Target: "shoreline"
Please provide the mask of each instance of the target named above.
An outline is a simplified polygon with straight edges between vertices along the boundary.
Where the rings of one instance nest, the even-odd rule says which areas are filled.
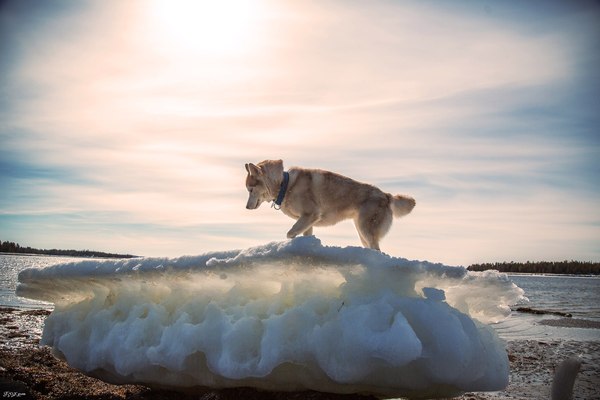
[[[96,252],[92,252],[88,253],[80,252],[76,254],[48,253],[28,253],[0,252],[0,255],[16,256],[33,257],[46,257],[69,258],[98,259],[108,259],[106,260],[123,259],[142,258],[145,256],[133,255],[126,255],[106,253]],[[105,254],[103,255],[97,255],[99,254]]]
[[[48,347],[39,347],[44,318],[51,312],[47,310],[27,310],[0,306],[0,393],[12,393],[20,399],[68,399],[72,400],[85,399],[91,396],[105,400],[125,399],[130,400],[160,399],[187,400],[193,399],[212,400],[226,400],[238,398],[280,400],[286,399],[331,400],[370,400],[374,397],[356,395],[342,395],[314,392],[263,392],[248,388],[212,390],[205,393],[192,395],[179,392],[152,389],[139,385],[112,385],[87,376],[69,367],[65,362],[55,358]],[[598,341],[534,340],[517,340],[508,342],[507,347],[510,365],[510,384],[505,390],[498,392],[487,392],[467,393],[453,399],[462,400],[548,399],[554,370],[559,363],[569,357],[579,357],[583,364],[575,382],[573,399],[597,398],[600,393],[600,334]]]

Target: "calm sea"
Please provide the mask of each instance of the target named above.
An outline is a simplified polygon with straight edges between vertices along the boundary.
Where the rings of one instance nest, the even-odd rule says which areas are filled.
[[[530,299],[529,303],[521,305],[541,310],[566,312],[572,314],[574,318],[600,321],[600,277],[553,275],[509,275],[514,283],[525,290],[525,295]],[[543,325],[538,322],[547,319],[557,319],[561,317],[550,315],[537,315],[519,312],[513,312],[509,318],[494,326],[500,336],[508,340],[529,339],[563,339],[586,340],[600,340],[600,329],[555,327]],[[15,290],[18,283],[17,276],[21,270],[31,267],[45,267],[59,263],[82,260],[78,258],[67,257],[12,255],[0,255],[0,306],[34,309],[53,309],[52,304],[41,302],[15,296]]]
[[[53,309],[53,304],[15,296],[15,292],[18,282],[18,273],[23,270],[30,267],[41,268],[61,263],[82,260],[81,258],[69,257],[46,256],[28,255],[14,255],[0,254],[0,306],[4,306],[31,309]]]
[[[545,311],[555,311],[572,314],[572,318],[600,322],[600,277],[564,275],[520,275],[509,275],[512,281],[524,290],[530,302],[517,305]],[[557,327],[540,324],[541,321],[551,319],[560,319],[564,317],[549,315],[538,315],[513,311],[510,317],[504,321],[494,326],[499,335],[507,340],[530,339],[562,339],[585,340],[600,340],[600,329],[561,327]]]

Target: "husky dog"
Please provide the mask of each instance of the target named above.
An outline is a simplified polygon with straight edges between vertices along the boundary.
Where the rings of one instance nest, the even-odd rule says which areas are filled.
[[[331,172],[318,169],[291,168],[286,173],[282,160],[266,160],[255,165],[251,163],[244,164],[247,172],[246,185],[249,195],[246,209],[256,209],[264,202],[273,201],[273,206],[297,221],[287,233],[287,238],[293,238],[301,234],[312,235],[313,226],[330,226],[346,219],[353,219],[363,246],[379,250],[379,241],[388,231],[392,222],[392,217],[401,217],[411,212],[415,205],[415,200],[408,196],[388,194],[369,184],[361,183],[344,176]]]

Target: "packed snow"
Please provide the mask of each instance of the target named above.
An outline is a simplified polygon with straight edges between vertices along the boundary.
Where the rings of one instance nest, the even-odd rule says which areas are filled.
[[[523,292],[506,275],[495,272],[471,273],[464,268],[396,258],[374,250],[354,247],[328,247],[312,236],[247,249],[175,258],[144,258],[110,261],[88,260],[21,272],[18,295],[55,303],[55,309],[46,321],[42,341],[74,367],[86,373],[114,383],[139,383],[151,386],[185,389],[216,388],[247,386],[276,391],[311,390],[340,393],[368,393],[383,397],[420,397],[449,396],[465,391],[498,391],[508,385],[508,360],[504,345],[488,324],[504,319],[510,312],[509,306],[523,299]]]

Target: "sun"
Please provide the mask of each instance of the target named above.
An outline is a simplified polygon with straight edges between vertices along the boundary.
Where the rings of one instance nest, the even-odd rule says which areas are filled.
[[[150,24],[149,29],[157,45],[166,46],[170,49],[205,55],[229,55],[242,54],[250,50],[255,44],[260,26],[260,20],[262,8],[260,0],[154,0],[149,2],[150,10]]]

